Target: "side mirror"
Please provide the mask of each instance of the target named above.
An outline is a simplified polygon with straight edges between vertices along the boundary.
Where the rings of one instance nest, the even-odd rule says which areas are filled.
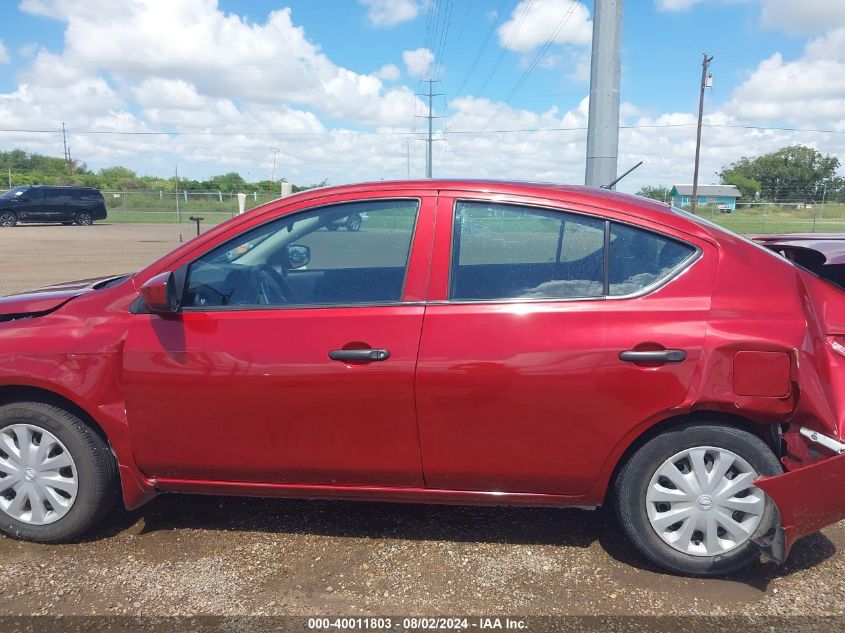
[[[178,312],[181,298],[177,288],[176,274],[171,271],[154,276],[142,285],[140,289],[140,295],[145,306],[149,312],[160,314],[172,314]]]
[[[292,244],[287,247],[287,253],[290,269],[296,269],[306,267],[310,262],[311,256],[310,251],[310,247],[304,245]]]

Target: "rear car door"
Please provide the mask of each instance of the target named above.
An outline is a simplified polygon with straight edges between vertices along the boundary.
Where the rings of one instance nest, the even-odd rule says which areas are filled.
[[[574,206],[566,209],[554,200],[497,197],[495,202],[470,194],[441,195],[428,305],[421,339],[417,379],[417,407],[426,484],[431,488],[580,495],[592,488],[609,455],[629,432],[684,402],[703,348],[714,268],[710,246],[653,226],[643,226],[630,216]]]
[[[172,317],[139,313],[126,342],[124,376],[127,410],[138,466],[162,485],[175,480],[204,480],[290,484],[422,486],[413,386],[434,222],[434,199],[418,191],[399,191],[355,201],[336,196],[301,208],[239,234],[190,262],[183,312]],[[360,231],[329,231],[328,224],[353,212],[368,213]]]

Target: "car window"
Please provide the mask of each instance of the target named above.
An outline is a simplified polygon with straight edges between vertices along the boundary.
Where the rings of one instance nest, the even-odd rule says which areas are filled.
[[[634,294],[664,278],[695,253],[695,249],[689,245],[655,233],[630,226],[613,222],[611,226],[611,238],[609,264],[609,296],[616,296]]]
[[[455,300],[492,300],[593,298],[634,294],[659,282],[692,257],[696,251],[692,246],[650,231],[594,217],[560,211],[512,205],[462,201],[456,203],[450,281],[450,299]]]
[[[482,299],[514,299],[595,297],[602,296],[604,288],[604,220],[575,214],[527,207],[469,202],[457,202],[454,226],[450,297],[457,300]]]
[[[37,188],[30,188],[25,191],[21,196],[22,199],[28,201],[38,201],[43,200],[44,195],[43,193],[43,189]]]
[[[402,293],[419,203],[415,200],[377,200],[327,206],[286,216],[246,232],[200,258],[190,266],[183,303],[184,307],[217,308],[255,306],[321,306],[390,303],[401,301]]]

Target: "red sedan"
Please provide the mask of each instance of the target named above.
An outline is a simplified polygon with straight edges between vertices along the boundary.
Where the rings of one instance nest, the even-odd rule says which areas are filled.
[[[39,543],[73,540],[100,520],[118,497],[131,510],[161,492],[592,508],[610,502],[632,543],[650,560],[677,573],[721,575],[758,559],[761,550],[782,562],[797,538],[845,517],[845,297],[842,290],[784,257],[695,217],[650,201],[594,189],[537,184],[467,181],[426,181],[366,184],[313,190],[265,205],[208,231],[135,275],[53,287],[0,299],[0,531]],[[365,216],[359,231],[331,231],[339,219]]]

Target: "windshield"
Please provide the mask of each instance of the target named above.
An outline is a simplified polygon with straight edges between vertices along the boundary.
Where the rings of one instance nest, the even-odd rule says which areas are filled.
[[[26,191],[30,187],[26,186],[19,186],[7,191],[0,195],[0,199],[11,199],[19,196]]]

